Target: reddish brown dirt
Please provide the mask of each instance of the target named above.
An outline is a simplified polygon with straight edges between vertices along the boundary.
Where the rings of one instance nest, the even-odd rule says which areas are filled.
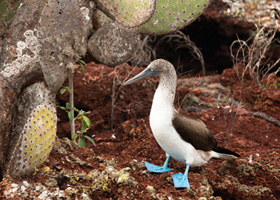
[[[43,168],[39,169],[36,174],[22,180],[12,180],[7,176],[1,184],[0,198],[12,198],[11,194],[7,194],[7,190],[13,188],[12,183],[22,184],[23,180],[33,184],[41,183],[50,191],[54,191],[54,187],[65,192],[70,186],[78,191],[71,193],[67,191],[66,199],[83,199],[82,193],[86,193],[90,199],[174,199],[197,199],[201,197],[216,199],[280,199],[280,159],[279,154],[280,128],[260,118],[253,117],[250,113],[256,111],[262,111],[279,120],[280,105],[279,88],[261,89],[255,84],[252,78],[248,77],[241,83],[235,73],[234,69],[226,69],[221,75],[208,80],[207,85],[214,83],[222,83],[231,90],[236,100],[244,103],[241,108],[227,102],[216,104],[216,98],[211,96],[203,95],[204,88],[180,86],[177,93],[176,106],[181,103],[186,94],[193,94],[211,106],[207,108],[202,106],[200,112],[184,112],[182,108],[180,111],[188,115],[202,120],[213,133],[217,140],[219,145],[230,149],[240,154],[241,158],[231,162],[213,160],[202,167],[190,169],[189,178],[191,189],[175,190],[171,177],[173,173],[182,172],[186,169],[175,160],[171,160],[169,167],[174,168],[172,172],[161,174],[149,174],[142,165],[144,160],[161,166],[165,159],[165,154],[155,141],[149,126],[148,117],[154,92],[156,88],[158,79],[147,79],[119,89],[120,85],[132,69],[129,65],[118,66],[116,70],[115,89],[117,96],[114,106],[114,112],[113,129],[111,129],[112,97],[114,74],[114,69],[106,66],[90,63],[85,67],[86,74],[82,74],[79,68],[75,73],[75,107],[92,112],[88,115],[92,123],[92,128],[86,134],[92,136],[96,144],[96,148],[88,141],[88,148],[78,148],[75,144],[61,138],[70,136],[70,126],[65,112],[60,110],[58,114],[60,121],[58,125],[58,137],[60,138],[47,161],[42,165],[50,168],[50,172],[44,172]],[[118,182],[119,179],[108,172],[108,166],[120,171],[130,166],[128,182]],[[98,182],[81,173],[89,174],[93,169],[104,175]],[[26,199],[42,194],[42,190],[31,189],[31,185],[26,191],[28,195]],[[58,95],[59,105],[64,105],[68,99],[67,95]],[[50,178],[54,178],[58,182],[53,185],[47,183]],[[136,67],[132,75],[139,73],[142,69]],[[25,199],[17,193],[13,198]],[[229,98],[230,92],[223,94],[225,99]],[[79,164],[76,157],[85,162]],[[76,129],[80,129],[81,125],[77,122]],[[61,153],[62,146],[67,152]],[[276,82],[280,83],[279,78],[275,77]]]

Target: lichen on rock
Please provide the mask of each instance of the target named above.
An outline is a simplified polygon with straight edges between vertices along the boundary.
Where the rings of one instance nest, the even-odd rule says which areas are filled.
[[[96,31],[90,39],[88,43],[89,53],[90,51],[91,55],[101,62],[108,65],[113,66],[126,62],[133,56],[136,51],[140,40],[140,36],[138,32],[131,29],[125,28],[116,23],[110,23],[103,26]]]

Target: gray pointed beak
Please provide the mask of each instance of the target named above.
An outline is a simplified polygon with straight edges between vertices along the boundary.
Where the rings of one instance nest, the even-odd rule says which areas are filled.
[[[128,85],[136,81],[146,78],[155,76],[159,75],[159,72],[155,71],[150,71],[150,69],[148,66],[147,68],[134,77],[130,79],[123,84],[124,86],[127,85]]]

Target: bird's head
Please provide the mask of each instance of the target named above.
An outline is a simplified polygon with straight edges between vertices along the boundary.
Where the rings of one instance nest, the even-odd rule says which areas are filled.
[[[134,77],[125,82],[123,85],[128,85],[134,82],[142,79],[145,78],[157,76],[161,76],[159,75],[162,74],[166,72],[170,69],[170,66],[174,69],[172,64],[169,62],[163,59],[157,59],[149,64],[145,70],[144,70]]]

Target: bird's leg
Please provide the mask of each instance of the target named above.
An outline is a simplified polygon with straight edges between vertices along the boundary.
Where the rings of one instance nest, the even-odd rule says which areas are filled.
[[[187,164],[186,167],[186,169],[184,175],[181,173],[174,174],[172,177],[173,177],[173,180],[175,188],[186,188],[190,189],[190,186],[188,180],[188,173],[190,165],[191,164]]]
[[[157,166],[147,162],[145,162],[145,165],[148,171],[156,173],[160,173],[167,172],[171,171],[173,169],[167,168],[168,163],[170,159],[170,156],[168,155],[164,164],[162,165],[164,166]]]

